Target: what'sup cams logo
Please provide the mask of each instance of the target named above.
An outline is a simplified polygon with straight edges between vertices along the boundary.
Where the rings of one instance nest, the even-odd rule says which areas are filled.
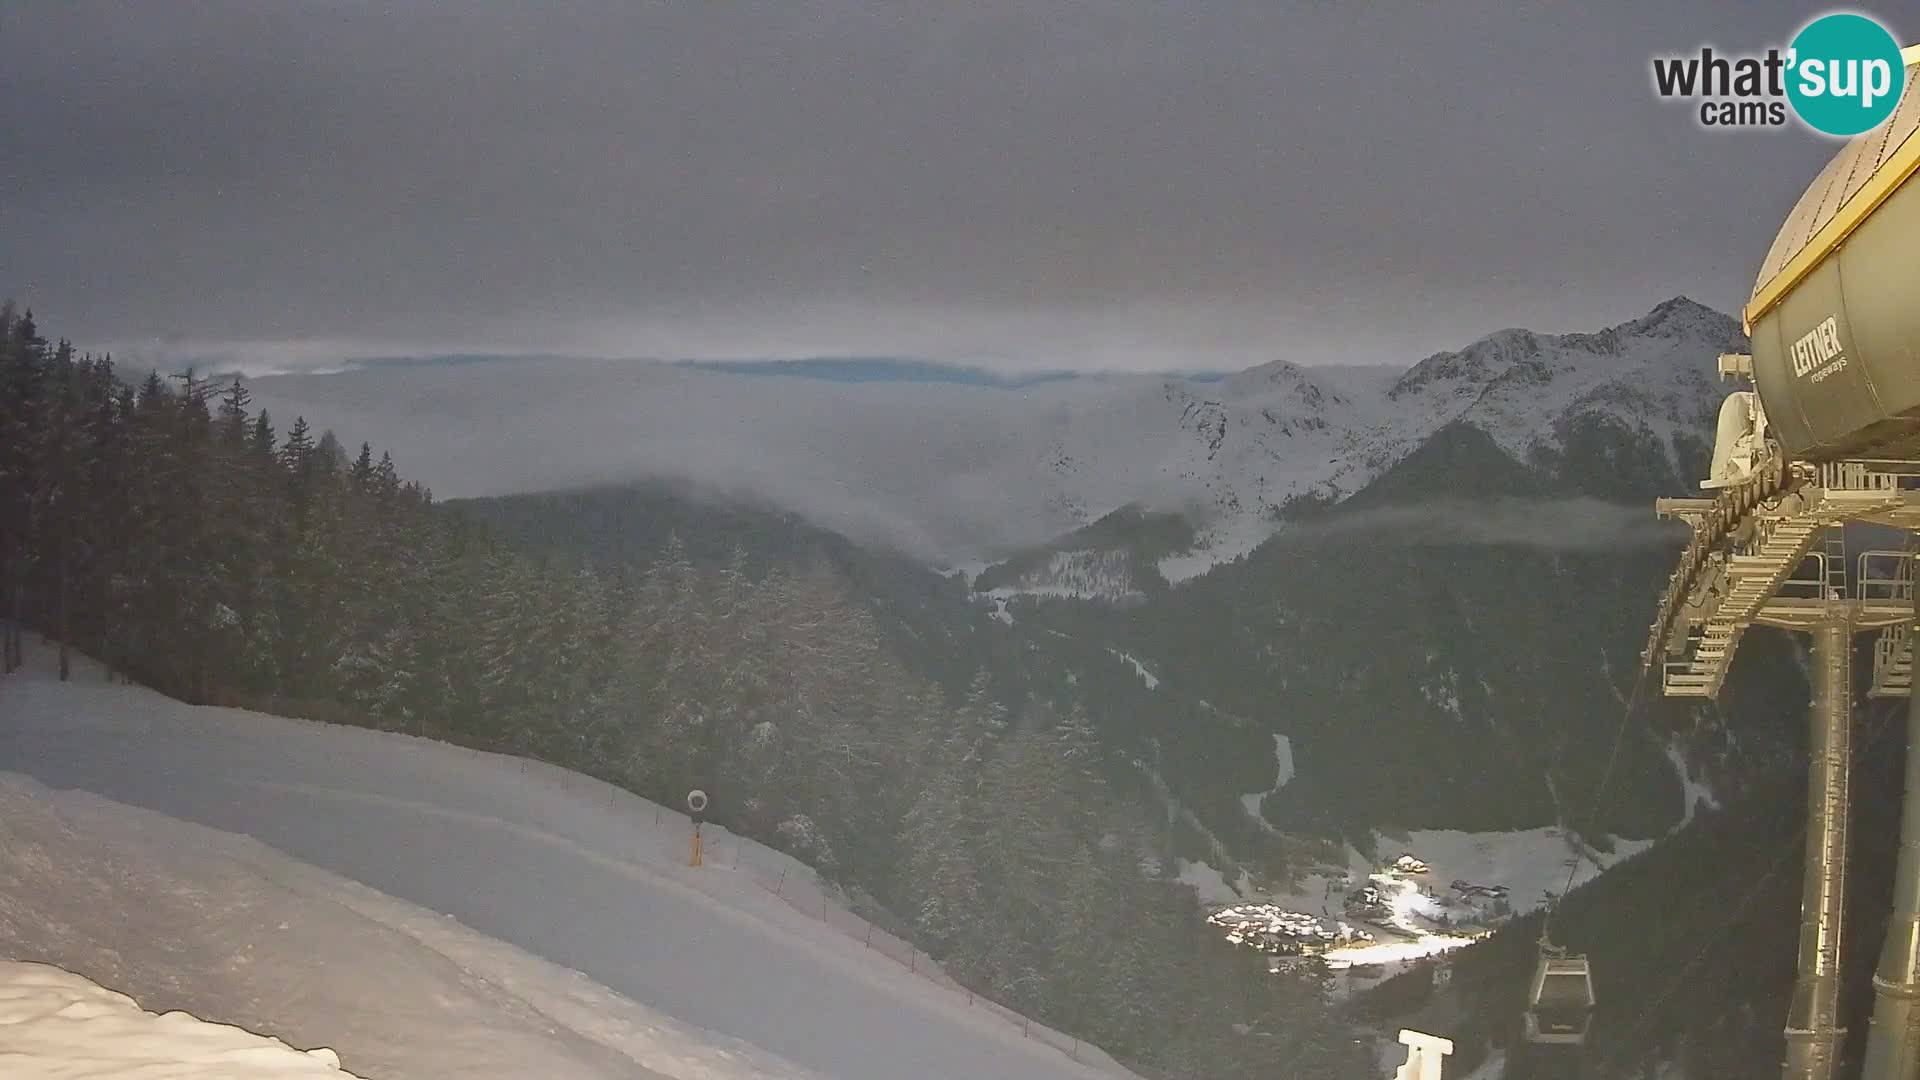
[[[1802,27],[1784,50],[1776,47],[1759,54],[1727,55],[1705,46],[1697,54],[1660,56],[1652,59],[1653,86],[1659,97],[1697,102],[1698,123],[1709,128],[1784,127],[1791,112],[1810,128],[1828,136],[1850,137],[1876,128],[1891,116],[1904,92],[1906,75],[1899,42],[1885,26],[1868,16],[1844,11],[1821,16]]]

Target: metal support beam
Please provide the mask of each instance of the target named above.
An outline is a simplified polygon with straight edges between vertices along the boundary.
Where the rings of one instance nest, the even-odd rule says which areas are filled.
[[[1833,1080],[1844,1030],[1839,1023],[1841,940],[1849,837],[1852,673],[1851,656],[1852,624],[1838,605],[1833,616],[1811,631],[1814,683],[1810,713],[1810,758],[1807,833],[1797,980],[1787,1020],[1783,1080]]]
[[[1893,907],[1879,964],[1874,979],[1875,1003],[1861,1080],[1913,1080],[1920,1075],[1920,693],[1910,699],[1901,830],[1901,841],[1894,885]],[[1920,590],[1916,590],[1916,614],[1920,616]]]

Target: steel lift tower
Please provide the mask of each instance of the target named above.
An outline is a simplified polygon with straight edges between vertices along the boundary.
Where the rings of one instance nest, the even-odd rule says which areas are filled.
[[[1813,656],[1808,822],[1797,982],[1786,1021],[1785,1080],[1835,1080],[1844,1033],[1838,1007],[1849,818],[1853,635],[1875,632],[1871,696],[1911,698],[1899,863],[1887,939],[1874,980],[1876,1000],[1862,1080],[1920,1080],[1920,699],[1913,699],[1914,557],[1920,532],[1920,182],[1911,182],[1920,165],[1920,46],[1905,52],[1907,94],[1886,126],[1849,142],[1819,175],[1790,215],[1768,255],[1745,313],[1752,354],[1721,357],[1722,375],[1752,381],[1723,404],[1705,497],[1659,500],[1658,513],[1687,522],[1693,533],[1664,592],[1642,661],[1660,668],[1664,694],[1676,697],[1716,697],[1746,629],[1758,624],[1809,633]],[[1886,526],[1909,534],[1904,547],[1848,553],[1843,530],[1854,523]]]

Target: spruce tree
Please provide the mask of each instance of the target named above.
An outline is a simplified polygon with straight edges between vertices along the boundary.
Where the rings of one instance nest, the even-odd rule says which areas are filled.
[[[375,470],[370,444],[363,442],[358,456],[355,460],[348,475],[349,489],[354,494],[363,496],[372,493]]]
[[[247,434],[247,406],[251,400],[250,393],[243,384],[240,376],[235,375],[226,390],[222,393],[218,413],[217,436],[226,444],[237,447],[244,444]]]
[[[330,478],[337,476],[347,467],[349,460],[344,448],[331,429],[324,430],[316,443],[313,459],[316,472]]]
[[[256,417],[249,436],[248,444],[251,451],[259,458],[270,461],[274,459],[276,447],[276,434],[270,420],[269,413],[263,409]]]
[[[697,558],[676,537],[662,553],[600,572],[563,558],[537,557],[446,511],[367,444],[349,465],[336,438],[297,419],[277,449],[266,413],[247,419],[244,386],[229,385],[210,417],[208,385],[188,371],[173,389],[155,373],[136,390],[117,384],[110,361],[47,345],[29,319],[5,313],[0,333],[0,546],[10,626],[36,625],[171,695],[393,728],[549,759],[610,778],[650,798],[675,804],[695,783],[711,791],[725,823],[804,855],[879,919],[898,921],[966,985],[1117,1050],[1148,1075],[1270,1076],[1273,1041],[1234,1035],[1231,1024],[1283,1033],[1300,1077],[1337,1076],[1349,1044],[1308,981],[1270,976],[1210,936],[1190,887],[1141,871],[1140,859],[1164,828],[1115,795],[1111,752],[1079,697],[1023,700],[1016,681],[997,686],[984,672],[949,698],[898,660],[862,583],[832,565],[755,566],[743,551],[718,563]]]
[[[0,492],[0,620],[4,620],[4,671],[15,670],[23,660],[21,631],[27,575],[32,557],[30,519],[35,481],[33,451],[46,418],[43,402],[47,342],[39,335],[31,310],[16,320],[9,305],[4,340],[0,342],[0,484],[5,486]]]

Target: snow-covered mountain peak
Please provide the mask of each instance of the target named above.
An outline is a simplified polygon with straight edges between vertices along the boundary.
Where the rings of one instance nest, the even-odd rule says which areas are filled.
[[[1459,351],[1434,354],[1414,365],[1393,386],[1387,396],[1396,401],[1415,395],[1456,397],[1475,394],[1491,380],[1504,374],[1514,365],[1537,355],[1540,339],[1530,331],[1519,329],[1504,329],[1489,335]]]
[[[1541,449],[1552,449],[1573,416],[1601,417],[1656,438],[1671,452],[1671,437],[1678,430],[1703,428],[1723,393],[1717,383],[1715,360],[1720,352],[1741,345],[1739,327],[1732,319],[1681,296],[1661,303],[1644,316],[1592,334],[1541,335],[1505,330],[1459,352],[1425,360],[1395,386],[1395,400],[1411,405],[1422,400],[1437,413],[1472,397],[1454,418],[1482,428],[1515,459],[1526,461]]]
[[[1620,327],[1634,336],[1686,337],[1691,336],[1711,336],[1732,337],[1738,335],[1739,327],[1735,319],[1681,295],[1658,304],[1646,315]]]
[[[1305,409],[1336,407],[1350,403],[1338,390],[1323,384],[1312,370],[1285,360],[1276,360],[1226,376],[1217,384],[1221,395],[1235,397],[1254,394],[1274,395],[1278,399],[1292,402]]]
[[[1569,431],[1598,422],[1649,440],[1678,466],[1675,435],[1703,431],[1723,393],[1715,377],[1715,357],[1741,340],[1734,320],[1679,296],[1638,318],[1595,333],[1554,335],[1519,329],[1500,330],[1456,351],[1433,354],[1397,377],[1362,378],[1352,370],[1321,373],[1282,360],[1244,371],[1211,385],[1168,385],[1166,401],[1178,407],[1177,434],[1169,433],[1160,460],[1180,462],[1175,489],[1116,491],[1092,505],[1134,500],[1154,509],[1203,509],[1202,545],[1217,545],[1205,558],[1176,557],[1162,564],[1162,572],[1177,578],[1244,551],[1274,530],[1278,510],[1297,497],[1336,501],[1360,489],[1450,423],[1467,423],[1484,431],[1516,461],[1529,462],[1562,449]]]
[[[1615,374],[1624,367],[1641,367],[1671,346],[1690,355],[1703,350],[1708,367],[1719,351],[1740,346],[1742,339],[1737,321],[1681,295],[1661,303],[1644,315],[1597,332],[1545,335],[1522,329],[1501,329],[1458,351],[1438,353],[1415,364],[1388,392],[1392,400],[1476,397],[1498,382],[1543,384],[1560,375],[1579,372],[1593,377]]]
[[[717,371],[635,363],[535,360],[453,368],[382,369],[257,380],[254,401],[277,416],[301,415],[352,443],[377,433],[411,473],[443,495],[499,494],[650,477],[689,480],[704,490],[752,495],[859,539],[947,563],[991,560],[1044,546],[1124,505],[1181,513],[1202,527],[1205,550],[1194,566],[1248,550],[1277,528],[1277,511],[1294,499],[1337,500],[1356,492],[1451,422],[1479,425],[1519,461],[1560,445],[1570,417],[1606,415],[1660,439],[1711,414],[1723,394],[1713,375],[1714,357],[1740,341],[1734,320],[1677,296],[1639,317],[1595,333],[1554,335],[1509,328],[1397,372],[1387,367],[1310,367],[1282,358],[1215,380],[1119,375],[1041,383],[1015,390],[967,385],[777,380]],[[489,412],[499,400],[518,403],[506,413]]]

